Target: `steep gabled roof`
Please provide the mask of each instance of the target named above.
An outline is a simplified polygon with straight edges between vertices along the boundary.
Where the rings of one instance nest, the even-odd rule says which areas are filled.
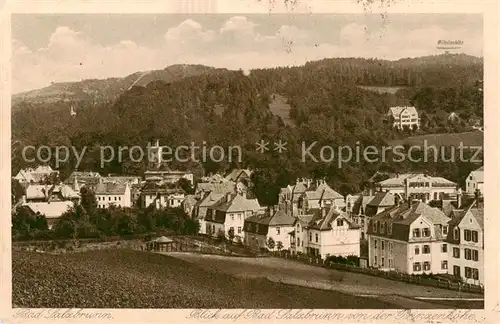
[[[367,205],[377,207],[387,207],[394,206],[395,202],[395,197],[392,193],[386,192],[377,192],[374,197]]]
[[[215,204],[211,207],[215,210],[226,212],[234,212],[253,211],[255,212],[261,209],[261,207],[256,199],[248,199],[238,194],[226,194],[226,198],[229,196],[229,199],[224,199]]]
[[[269,221],[269,225],[274,226],[280,225],[289,226],[293,226],[296,220],[295,218],[291,216],[283,210],[278,210],[271,216]]]
[[[484,166],[481,166],[480,168],[476,170],[471,172],[470,175],[478,182],[484,182]]]
[[[338,219],[341,218],[349,224],[349,229],[357,229],[361,227],[359,225],[351,221],[346,213],[339,210],[335,208],[330,208],[327,214],[323,217],[319,219],[314,219],[309,223],[309,228],[313,229],[322,230],[331,230],[332,228],[331,224]]]

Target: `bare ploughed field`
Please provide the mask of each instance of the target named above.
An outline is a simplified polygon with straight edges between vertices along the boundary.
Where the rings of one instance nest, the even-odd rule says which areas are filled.
[[[362,274],[323,268],[304,264],[296,261],[277,258],[230,257],[217,255],[206,255],[193,253],[175,252],[169,255],[195,264],[208,270],[216,271],[242,278],[266,278],[272,281],[314,288],[332,290],[359,296],[369,296],[407,308],[484,308],[483,296],[470,293],[410,284]]]

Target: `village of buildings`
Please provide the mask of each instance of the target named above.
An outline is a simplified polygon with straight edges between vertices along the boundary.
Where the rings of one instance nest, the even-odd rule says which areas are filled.
[[[49,185],[42,184],[42,179],[59,172],[47,166],[21,170],[13,177],[25,187],[25,194],[19,204],[47,218],[49,226],[80,199],[80,188],[85,187],[91,188],[95,194],[99,209],[111,206],[131,207],[140,200],[143,208],[150,207],[159,208],[180,207],[200,224],[199,234],[216,237],[222,235],[231,240],[255,249],[287,251],[291,254],[302,254],[325,259],[331,256],[355,256],[360,258],[360,265],[386,271],[395,271],[406,274],[446,274],[461,278],[464,282],[482,286],[484,282],[484,206],[483,191],[484,171],[483,166],[472,172],[463,184],[423,173],[390,174],[386,180],[373,182],[370,188],[358,194],[344,196],[334,190],[324,180],[296,179],[295,183],[282,188],[276,206],[262,206],[251,194],[252,170],[244,169],[229,170],[226,174],[213,174],[196,179],[191,171],[178,171],[157,167],[146,171],[143,176],[103,176],[96,172],[75,171],[61,183]],[[396,115],[394,127],[418,126],[419,120],[416,110],[405,107],[391,108],[390,113]],[[194,187],[194,194],[188,194],[175,183],[184,178]],[[160,148],[152,153],[161,156]]]

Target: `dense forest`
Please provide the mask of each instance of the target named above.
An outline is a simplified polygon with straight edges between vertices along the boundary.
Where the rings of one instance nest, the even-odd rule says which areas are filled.
[[[16,102],[12,117],[12,136],[19,146],[14,152],[12,169],[13,173],[28,165],[20,155],[22,146],[33,145],[88,147],[79,170],[94,170],[103,173],[118,173],[142,175],[147,166],[147,162],[138,163],[126,159],[120,163],[114,161],[100,168],[99,146],[146,146],[149,139],[158,138],[162,144],[174,147],[191,143],[222,146],[239,145],[243,152],[243,162],[172,162],[171,168],[193,169],[197,175],[226,170],[232,167],[249,167],[258,171],[254,175],[258,199],[263,203],[272,203],[279,187],[290,183],[298,176],[325,177],[332,187],[344,194],[358,192],[376,171],[401,172],[409,170],[425,170],[430,173],[436,173],[462,183],[467,174],[478,166],[470,163],[441,163],[349,162],[339,168],[337,163],[302,163],[301,158],[301,142],[337,147],[342,145],[381,146],[392,140],[420,134],[466,132],[476,123],[483,123],[483,96],[482,92],[483,58],[447,54],[394,61],[354,58],[339,58],[310,62],[303,66],[253,70],[248,75],[240,71],[206,69],[205,73],[193,73],[174,81],[153,80],[145,86],[134,86],[120,94],[115,101],[69,101],[41,102],[33,99]],[[393,129],[387,116],[388,108],[395,105],[415,105],[421,115],[422,127],[417,131],[398,131]],[[288,99],[293,125],[288,125],[270,111],[269,105],[276,93]],[[255,142],[269,140],[271,149],[264,154],[256,152]],[[287,142],[287,150],[280,154],[272,150],[272,142],[280,140]],[[74,168],[77,161],[73,158],[60,168],[63,176]],[[397,87],[395,93],[371,91],[367,87]],[[77,107],[77,115],[72,117],[69,113],[71,105]],[[447,118],[453,112],[459,117],[452,119]]]

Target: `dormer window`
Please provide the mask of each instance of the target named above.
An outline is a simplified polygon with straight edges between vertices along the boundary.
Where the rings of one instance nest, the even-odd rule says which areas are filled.
[[[382,233],[383,234],[385,230],[385,228],[384,223],[381,223],[380,228],[380,233]]]
[[[456,240],[458,240],[459,236],[459,232],[458,228],[455,227],[453,233],[453,238]]]
[[[377,232],[376,221],[373,221],[372,225],[373,229],[373,232]]]
[[[337,225],[338,227],[342,227],[343,225],[343,221],[345,220],[341,219],[338,219],[337,221]]]
[[[388,224],[387,228],[388,234],[388,235],[392,235],[392,224]]]
[[[443,235],[447,235],[448,231],[448,226],[446,225],[444,225],[442,229],[442,231]]]

